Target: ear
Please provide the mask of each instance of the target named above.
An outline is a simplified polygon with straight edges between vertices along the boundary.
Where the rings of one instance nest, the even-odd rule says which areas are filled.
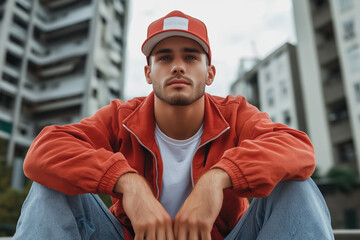
[[[151,66],[147,65],[144,67],[144,69],[145,77],[148,84],[152,84],[151,75]]]
[[[207,68],[208,74],[206,82],[206,85],[210,86],[213,82],[215,77],[216,71],[215,66],[211,65],[210,64]]]

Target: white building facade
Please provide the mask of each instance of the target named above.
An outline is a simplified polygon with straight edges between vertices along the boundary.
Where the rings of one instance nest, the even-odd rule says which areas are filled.
[[[59,125],[77,122],[90,115],[113,99],[123,97],[126,41],[128,5],[128,0],[1,0],[0,6],[0,143],[8,146],[5,153],[0,153],[3,159],[5,154],[7,162],[10,166],[15,157],[23,157],[34,138],[44,126],[55,124]]]
[[[299,81],[296,55],[296,51],[293,45],[286,43],[268,56],[256,64],[253,68],[246,72],[241,74],[236,82],[232,86],[231,93],[234,95],[241,94],[245,96],[249,102],[258,107],[260,111],[268,113],[272,121],[283,123],[295,129],[306,130],[305,121],[302,104],[302,95]]]
[[[312,1],[308,0],[302,1],[293,0],[295,23],[298,41],[298,53],[306,114],[309,133],[315,148],[317,160],[320,172],[324,174],[332,167],[336,165],[343,165],[357,170],[360,174],[360,34],[360,1],[354,0],[322,0]]]

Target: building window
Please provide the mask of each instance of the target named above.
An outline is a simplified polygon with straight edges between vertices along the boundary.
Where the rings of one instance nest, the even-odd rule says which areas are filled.
[[[3,71],[2,79],[5,81],[14,85],[17,85],[19,80],[19,79],[12,76],[4,72]]]
[[[288,96],[288,89],[287,84],[285,80],[281,80],[283,81],[280,81],[280,86],[281,96],[285,98]]]
[[[14,15],[13,20],[14,23],[18,26],[25,30],[27,30],[28,26],[28,23],[26,22],[22,19],[16,15]]]
[[[353,142],[350,139],[350,141],[339,144],[338,147],[339,152],[340,162],[345,163],[353,162],[355,159],[355,151]]]
[[[285,110],[283,113],[284,124],[289,125],[291,124],[291,118],[289,110]]]
[[[0,107],[2,107],[9,110],[12,110],[14,105],[14,97],[8,95],[2,92],[0,92]]]
[[[341,12],[345,12],[353,8],[354,6],[354,0],[338,0],[339,6],[340,6],[340,10]]]
[[[120,91],[118,90],[112,89],[114,88],[109,88],[109,90],[110,94],[116,97],[120,97]]]
[[[106,76],[105,75],[101,70],[97,68],[96,71],[95,75],[96,73],[96,78],[99,80],[106,80]]]
[[[93,98],[97,99],[98,95],[98,93],[97,89],[94,88],[92,91],[92,94]]]
[[[274,104],[274,89],[270,88],[272,89],[268,89],[266,93],[266,97],[268,105],[269,106],[273,106]]]
[[[266,82],[270,82],[271,80],[271,75],[270,71],[266,71],[265,74],[265,76]]]
[[[101,20],[104,25],[108,24],[107,23],[107,20],[102,16],[101,15]]]
[[[355,36],[355,23],[353,19],[346,21],[343,23],[344,33],[344,39],[347,40],[353,39]]]
[[[353,45],[355,46],[350,47],[347,52],[349,65],[349,69],[352,73],[356,73],[360,71],[360,49],[358,45]]]
[[[330,123],[338,123],[344,121],[348,119],[348,115],[347,106],[345,101],[346,100],[342,101],[329,107],[329,110],[328,119]]]
[[[277,53],[275,57],[276,59],[277,65],[277,69],[278,73],[281,73],[282,72],[284,67],[283,64],[283,60],[282,55],[283,57],[283,52],[278,52],[280,53]]]
[[[360,102],[360,82],[358,82],[354,84],[355,96],[356,99],[359,104]]]

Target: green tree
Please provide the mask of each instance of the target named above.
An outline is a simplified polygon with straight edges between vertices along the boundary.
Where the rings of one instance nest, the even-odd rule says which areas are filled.
[[[13,235],[15,231],[16,224],[21,212],[21,207],[29,191],[31,185],[31,181],[27,180],[26,183],[26,187],[21,191],[17,191],[11,188],[11,176],[12,168],[6,166],[5,162],[1,162],[0,165],[0,236],[4,236]]]
[[[347,193],[354,189],[358,183],[358,177],[356,172],[352,169],[348,167],[344,166],[334,166],[334,167],[330,169],[327,175],[328,178],[331,179],[335,186],[341,190],[342,191]]]

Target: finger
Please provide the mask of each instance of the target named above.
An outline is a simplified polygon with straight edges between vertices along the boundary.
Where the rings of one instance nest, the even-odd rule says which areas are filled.
[[[145,233],[146,240],[156,240],[156,232],[155,227],[151,227],[151,228],[147,230],[146,235]]]
[[[165,227],[158,227],[156,230],[156,240],[163,240],[167,239],[164,237],[166,236]]]
[[[207,231],[203,230],[201,232],[201,240],[211,240],[211,233]]]
[[[138,233],[135,233],[135,235],[134,240],[144,240],[144,233],[142,232]]]
[[[173,227],[174,231],[173,229],[174,234],[174,237],[177,239],[178,234],[179,230],[179,223],[177,222],[179,222],[177,217],[174,218],[174,222],[173,226],[174,225]]]
[[[175,238],[178,240],[186,240],[188,235],[188,230],[186,226],[179,226],[178,233],[179,234],[175,235]]]
[[[198,229],[194,227],[195,228],[191,228],[189,234],[189,240],[197,240],[200,238],[198,238],[199,236]]]
[[[175,238],[173,228],[171,221],[170,223],[166,225],[166,230],[165,228],[166,234],[166,239],[169,240],[175,240]]]

